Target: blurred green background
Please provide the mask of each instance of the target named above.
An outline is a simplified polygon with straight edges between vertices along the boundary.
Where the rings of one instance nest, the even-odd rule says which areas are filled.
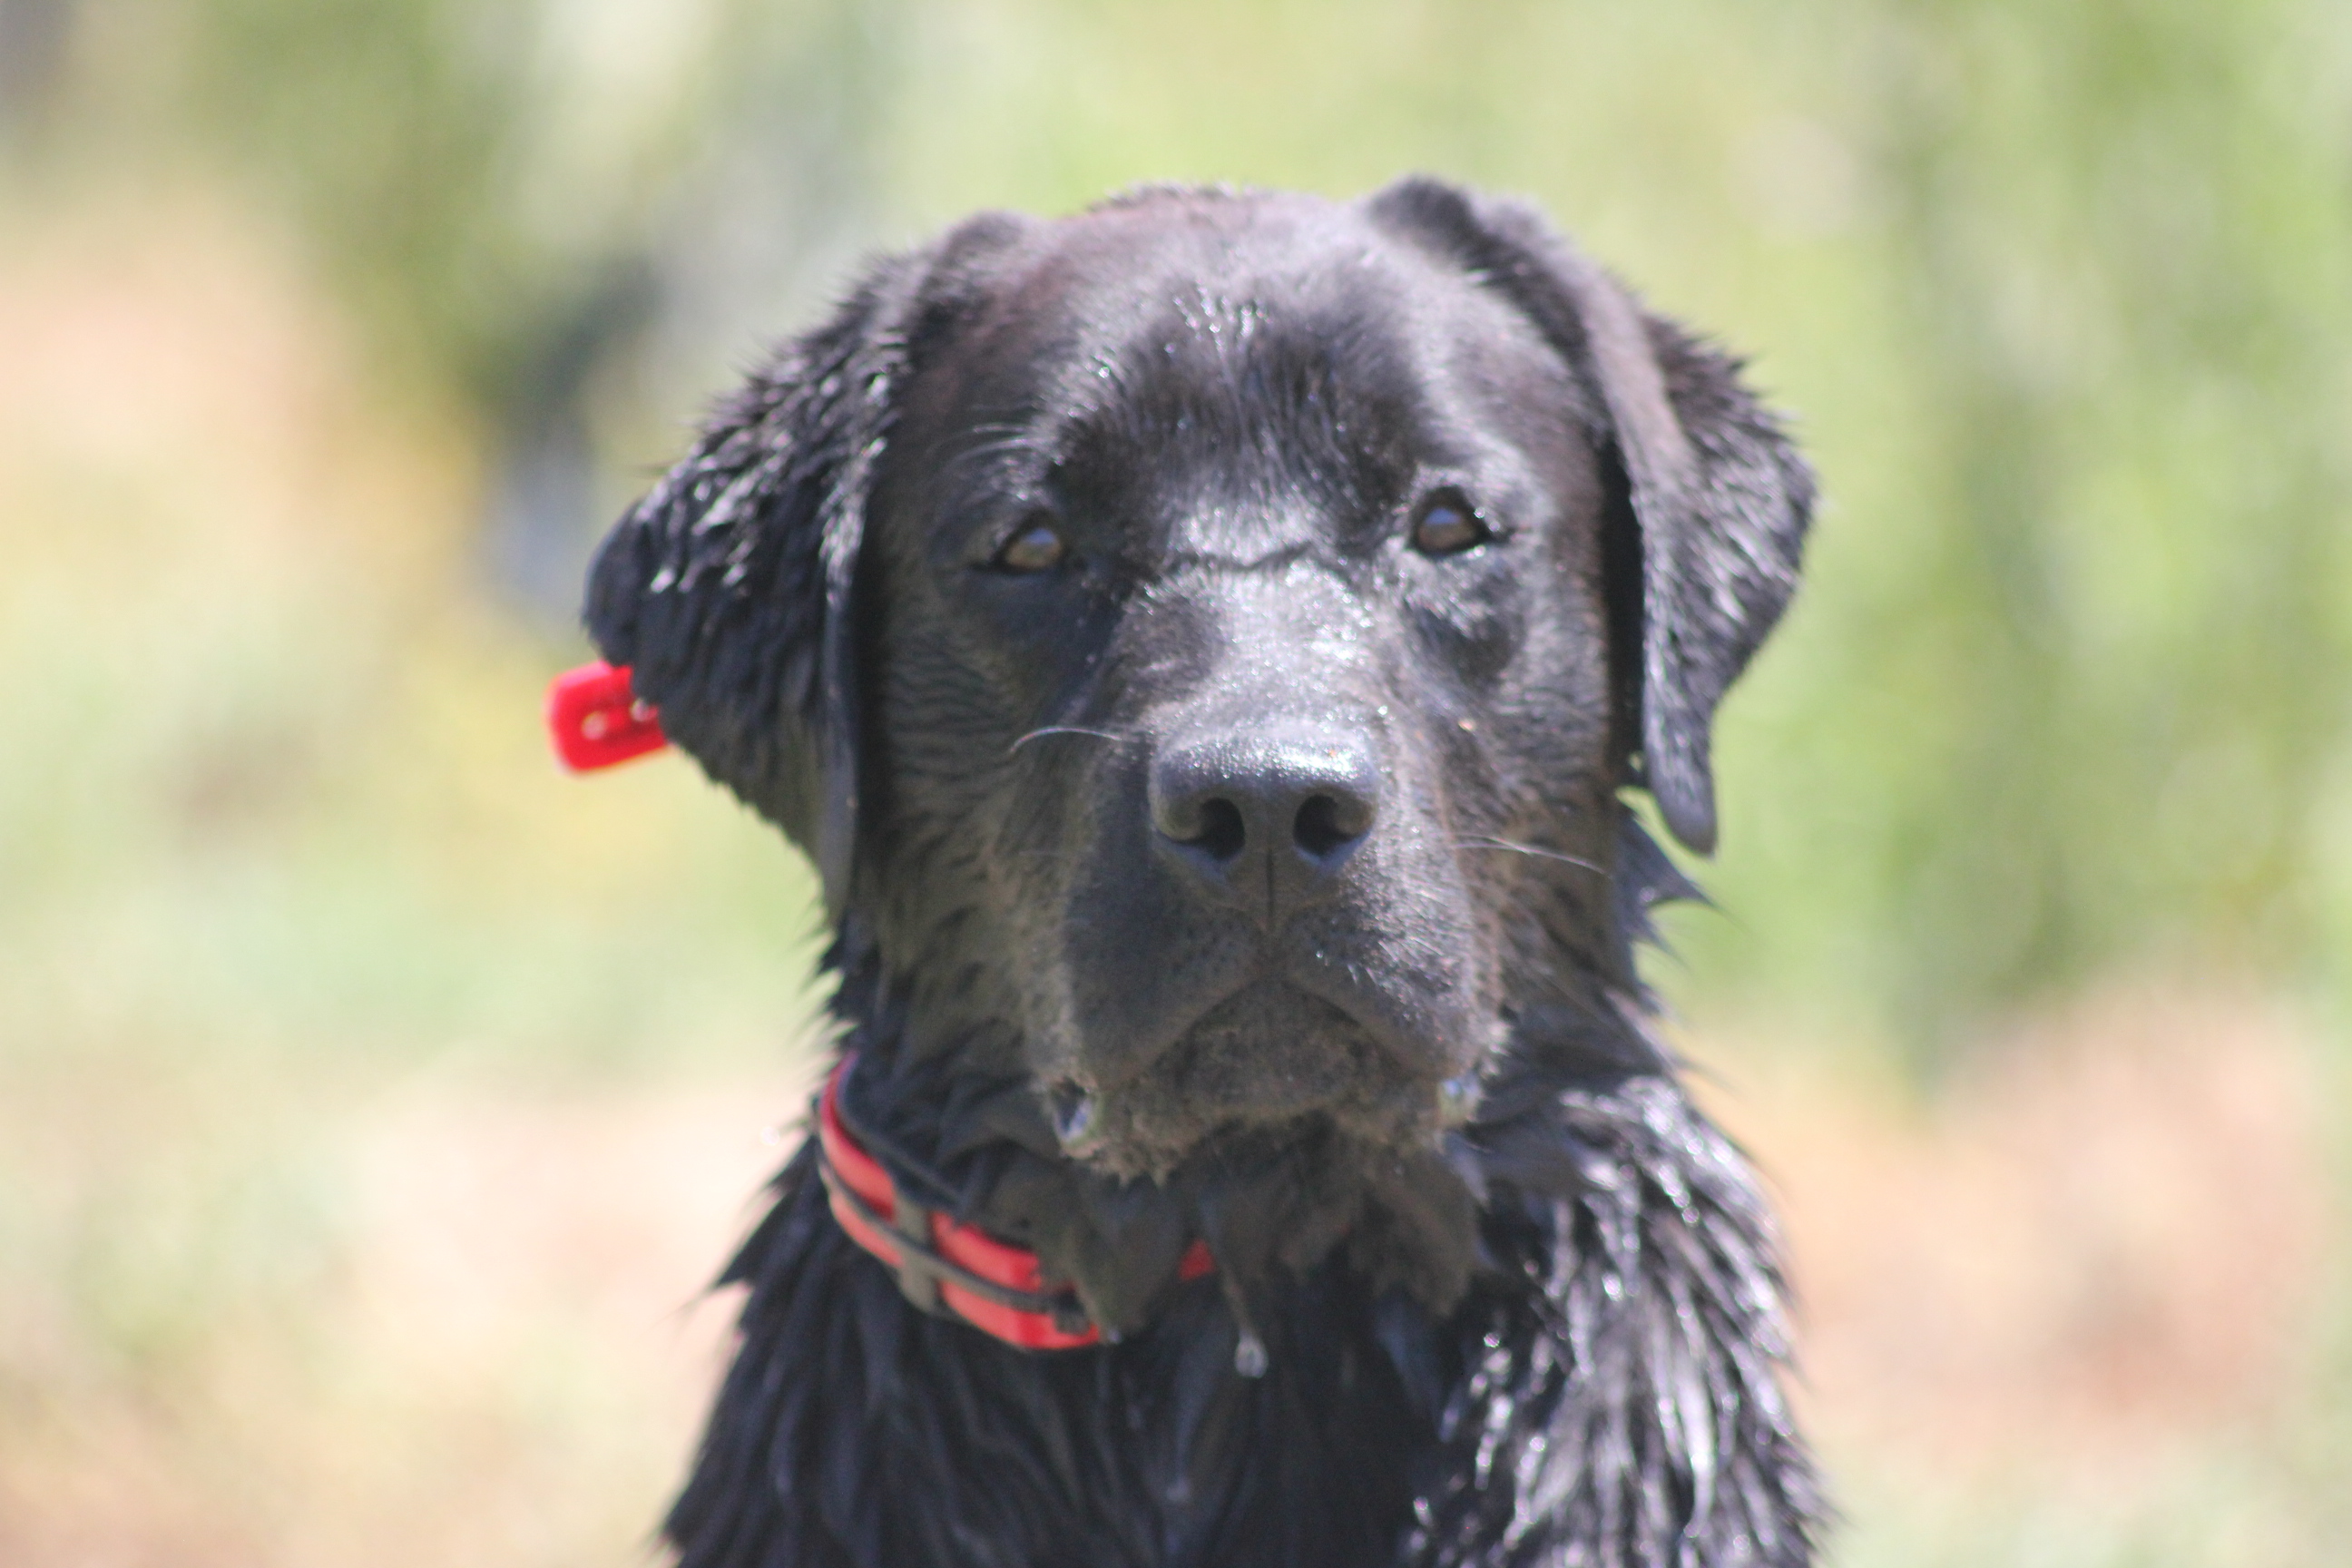
[[[571,615],[581,563],[604,522],[681,447],[691,413],[837,288],[857,258],[987,205],[1056,213],[1142,179],[1217,179],[1353,194],[1414,169],[1531,195],[1662,308],[1722,335],[1795,421],[1828,493],[1798,606],[1722,716],[1723,851],[1655,970],[1712,1099],[1780,1184],[1806,1300],[1807,1399],[1848,1514],[1832,1557],[1844,1564],[2324,1564],[2352,1537],[2352,9],[2332,0],[1259,1],[949,0],[0,0],[0,1559],[14,1563],[639,1563],[723,1344],[726,1305],[696,1297],[779,1152],[803,1083],[816,922],[805,866],[676,758],[572,783],[543,756],[539,688],[585,651]]]

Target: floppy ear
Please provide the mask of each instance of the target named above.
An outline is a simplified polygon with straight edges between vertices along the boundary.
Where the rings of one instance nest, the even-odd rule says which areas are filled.
[[[779,826],[816,860],[834,917],[845,910],[856,837],[859,752],[849,601],[868,500],[907,368],[908,327],[926,258],[909,254],[876,262],[827,322],[789,343],[714,410],[690,453],[621,519],[599,550],[590,572],[584,618],[605,659],[631,668],[636,693],[659,710],[664,731],[715,778]]]
[[[1611,584],[1613,646],[1640,651],[1628,736],[1638,737],[1643,783],[1675,837],[1696,851],[1712,852],[1717,827],[1710,760],[1710,726],[1717,704],[1779,618],[1794,589],[1815,491],[1811,473],[1775,420],[1739,383],[1738,363],[1641,308],[1632,295],[1521,204],[1475,199],[1436,181],[1411,178],[1375,195],[1372,209],[1439,243],[1485,283],[1506,293],[1591,383],[1605,410],[1639,540],[1639,572]]]

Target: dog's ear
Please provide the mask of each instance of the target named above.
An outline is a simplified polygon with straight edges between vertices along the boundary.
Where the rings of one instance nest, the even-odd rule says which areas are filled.
[[[1624,733],[1643,752],[1640,775],[1676,838],[1701,854],[1713,850],[1717,827],[1710,760],[1710,726],[1717,702],[1777,621],[1794,589],[1815,491],[1811,473],[1775,420],[1739,383],[1739,363],[1643,309],[1628,291],[1559,237],[1529,206],[1476,198],[1436,181],[1409,178],[1372,197],[1373,213],[1439,245],[1483,282],[1507,294],[1591,382],[1604,409],[1638,539],[1638,571],[1608,572],[1613,647],[1638,653],[1638,679],[1620,681],[1630,708]]]
[[[824,324],[786,344],[708,418],[691,451],[620,520],[590,568],[585,613],[589,632],[608,662],[631,668],[636,694],[658,709],[664,731],[711,775],[782,828],[815,859],[835,920],[847,909],[857,837],[860,757],[851,596],[868,501],[919,341],[944,315],[940,279],[967,276],[971,259],[1013,228],[1013,219],[984,214],[926,249],[877,260]]]

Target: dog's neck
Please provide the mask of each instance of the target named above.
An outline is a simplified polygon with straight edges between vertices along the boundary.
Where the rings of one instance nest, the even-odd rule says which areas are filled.
[[[1511,1562],[1801,1563],[1822,1505],[1775,1373],[1787,1350],[1774,1243],[1762,1198],[1738,1151],[1689,1104],[1624,993],[1602,1006],[1530,1009],[1443,1172],[1477,1266],[1449,1309],[1376,1279],[1383,1260],[1350,1236],[1297,1269],[1260,1258],[1257,1298],[1233,1290],[1249,1237],[1293,1240],[1283,1221],[1244,1234],[1225,1223],[1218,1280],[1154,1288],[1139,1257],[1177,1257],[1196,1222],[1243,1203],[1098,1180],[1059,1154],[1028,1081],[906,1049],[869,952],[845,942],[841,1012],[877,1068],[866,1103],[936,1182],[939,1200],[1023,1240],[1082,1283],[1097,1322],[1123,1327],[1120,1344],[1073,1352],[1013,1352],[966,1324],[924,1320],[834,1222],[805,1151],[780,1179],[778,1205],[728,1275],[750,1286],[740,1356],[670,1528],[691,1568],[719,1564],[749,1531],[783,1546],[782,1560],[835,1561],[825,1542],[856,1542],[865,1561],[959,1561],[971,1538],[1029,1542],[1027,1560],[1052,1560],[1053,1542],[1113,1528],[1134,1535],[1132,1560],[1255,1565],[1394,1561],[1424,1568]],[[1106,1451],[1131,1444],[1131,1468],[1078,1482],[1045,1462],[1052,1454]],[[1251,1314],[1271,1357],[1255,1381],[1237,1375]],[[846,1453],[888,1485],[859,1483],[832,1461]],[[1003,1461],[975,1468],[961,1458],[977,1444]],[[756,1478],[791,1473],[807,1479],[772,1491]]]
[[[1318,1120],[1222,1135],[1162,1181],[1119,1180],[1066,1154],[1013,1037],[919,1041],[909,1016],[911,990],[892,984],[893,967],[866,923],[852,914],[827,962],[840,975],[834,1007],[859,1059],[854,1105],[894,1180],[923,1204],[1038,1256],[1047,1279],[1072,1284],[1090,1318],[1115,1340],[1147,1324],[1178,1282],[1178,1264],[1196,1237],[1208,1241],[1230,1309],[1248,1334],[1284,1284],[1337,1257],[1377,1294],[1397,1289],[1435,1312],[1454,1307],[1481,1263],[1478,1213],[1496,1184],[1549,1198],[1571,1197],[1599,1179],[1594,1155],[1559,1128],[1560,1096],[1638,1077],[1668,1074],[1671,1063],[1643,1027],[1647,1001],[1633,970],[1634,946],[1651,936],[1649,911],[1657,902],[1696,893],[1625,809],[1612,877],[1612,941],[1597,952],[1566,954],[1547,972],[1564,980],[1558,991],[1514,1008],[1510,1039],[1483,1068],[1479,1100],[1467,1122],[1424,1147],[1370,1146]]]

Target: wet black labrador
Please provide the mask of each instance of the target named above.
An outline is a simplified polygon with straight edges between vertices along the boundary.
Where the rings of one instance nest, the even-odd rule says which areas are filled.
[[[1811,1562],[1821,1512],[1814,1473],[1777,1380],[1787,1348],[1771,1226],[1750,1170],[1685,1097],[1644,1018],[1633,953],[1654,902],[1688,890],[1620,796],[1644,789],[1685,846],[1712,847],[1711,714],[1790,598],[1812,495],[1809,471],[1722,354],[1653,314],[1524,207],[1412,179],[1351,205],[1272,193],[1150,188],[1057,222],[989,213],[869,269],[846,301],[722,403],[690,455],[621,521],[593,568],[588,624],[683,747],[818,861],[837,933],[840,1145],[803,1147],[727,1278],[749,1287],[740,1348],[667,1531],[688,1567],[1790,1563]],[[1039,1271],[1026,1293],[944,1255],[974,1236]],[[1086,1348],[1023,1349],[974,1324],[982,1297],[1013,1318]]]

